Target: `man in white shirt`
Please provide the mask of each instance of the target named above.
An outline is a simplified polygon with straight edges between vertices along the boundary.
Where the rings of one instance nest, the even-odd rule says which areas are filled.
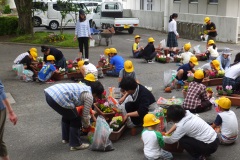
[[[188,109],[186,112],[181,106],[177,105],[173,105],[168,108],[167,112],[167,116],[168,120],[172,121],[176,124],[176,129],[171,136],[164,136],[163,138],[165,143],[172,144],[179,141],[179,145],[183,148],[194,158],[199,159],[203,159],[216,151],[218,147],[219,143],[219,141],[217,137],[217,134],[211,126],[207,124],[204,120],[197,116],[189,112]]]

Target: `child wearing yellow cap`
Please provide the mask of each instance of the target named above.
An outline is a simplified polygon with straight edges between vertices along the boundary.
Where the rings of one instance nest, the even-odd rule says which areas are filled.
[[[188,89],[186,97],[184,100],[183,105],[182,105],[185,110],[188,110],[193,113],[197,113],[209,110],[211,109],[212,104],[209,100],[210,96],[209,98],[206,91],[206,86],[201,83],[204,78],[204,74],[202,70],[197,70],[194,74],[194,81],[190,83]]]
[[[166,151],[161,148],[164,147],[164,142],[162,134],[158,131],[157,130],[157,126],[160,122],[161,121],[154,116],[156,115],[150,114],[146,114],[144,117],[143,122],[144,122],[143,126],[144,128],[141,135],[141,138],[144,144],[144,154],[146,158],[146,159],[150,160],[157,159],[169,159],[167,160],[173,159],[173,157],[171,153]]]
[[[110,52],[109,54],[110,60],[109,64],[110,62],[110,67],[108,71],[106,73],[107,76],[118,77],[119,77],[119,73],[122,68],[124,68],[124,61],[123,57],[117,54],[117,52],[116,48],[110,48]]]
[[[191,48],[191,44],[190,43],[186,43],[184,46],[184,51],[186,51],[181,54],[182,63],[185,64],[189,63],[190,58],[195,55],[192,55],[194,54],[189,51]]]
[[[216,75],[220,69],[220,62],[217,60],[212,60],[211,62],[207,63],[200,67],[206,74],[206,76],[210,76],[209,75],[210,72],[214,72]]]
[[[142,38],[138,35],[137,35],[134,37],[135,41],[132,46],[132,53],[134,58],[141,58],[142,56],[143,48],[144,50],[143,46],[139,46],[140,38]]]
[[[157,52],[155,51],[154,42],[155,41],[153,37],[149,37],[148,39],[148,43],[146,47],[145,46],[142,54],[142,56],[146,61],[148,63],[152,63],[152,59],[156,56]]]
[[[209,40],[208,43],[208,45],[206,53],[207,56],[209,61],[214,60],[219,56],[219,53],[218,53],[216,45],[214,40]]]
[[[231,102],[229,98],[223,97],[220,98],[215,101],[215,102],[218,107],[220,111],[217,116],[213,124],[211,125],[215,130],[217,132],[220,143],[221,144],[231,144],[235,142],[237,140],[238,136],[238,123],[236,115],[233,111],[230,110],[231,106]]]
[[[92,73],[95,77],[96,80],[98,80],[98,71],[95,65],[94,65],[88,61],[84,61],[82,60],[78,62],[79,72],[85,77],[87,74]]]

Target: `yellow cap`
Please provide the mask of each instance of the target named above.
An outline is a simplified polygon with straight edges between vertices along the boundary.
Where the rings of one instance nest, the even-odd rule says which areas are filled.
[[[194,56],[193,55],[190,59],[190,63],[191,61],[194,65],[198,65],[198,61],[196,57]]]
[[[110,53],[114,54],[117,53],[117,52],[116,48],[110,48]]]
[[[153,37],[152,37],[148,38],[148,40],[149,44],[150,42],[154,42],[155,40],[154,41]]]
[[[184,46],[184,50],[187,51],[191,48],[191,44],[190,43],[186,43]]]
[[[110,50],[111,49],[107,48],[104,50],[104,53],[107,57],[110,52]]]
[[[217,71],[221,70],[220,69],[220,62],[218,60],[214,60],[211,62],[213,66],[214,66]]]
[[[47,57],[47,61],[55,61],[55,57],[52,55],[48,55]]]
[[[134,38],[136,39],[137,38],[142,38],[138,35],[137,34]]]
[[[203,79],[204,78],[204,74],[202,70],[197,70],[196,72],[195,70],[194,77],[194,78],[199,79]]]
[[[95,76],[91,73],[87,74],[84,78],[84,79],[89,81],[94,82],[96,81]]]
[[[37,49],[35,48],[30,48],[29,51],[32,52],[37,52]]]
[[[209,40],[208,43],[208,45],[215,44],[214,40]]]
[[[37,52],[31,51],[30,50],[30,55],[31,55],[34,61],[36,61],[38,55]]]
[[[147,114],[144,116],[143,123],[144,121],[143,127],[146,127],[155,125],[160,123],[160,120],[156,118],[157,117],[153,114]]]
[[[215,101],[216,104],[220,107],[224,109],[230,109],[231,105],[231,100],[230,99],[225,97],[222,97],[216,100]]]
[[[132,63],[132,61],[128,60],[127,59],[124,63],[124,68],[126,72],[133,72],[134,71],[134,67]]]
[[[82,67],[84,65],[84,61],[82,60],[80,61],[78,61],[78,67]]]
[[[204,22],[206,23],[210,21],[210,18],[209,17],[205,17]]]

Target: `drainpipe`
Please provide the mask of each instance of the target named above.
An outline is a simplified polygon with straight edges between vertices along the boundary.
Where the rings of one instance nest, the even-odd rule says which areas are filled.
[[[164,0],[164,31],[167,32],[168,28],[169,18],[173,11],[172,12],[173,8],[173,0]]]

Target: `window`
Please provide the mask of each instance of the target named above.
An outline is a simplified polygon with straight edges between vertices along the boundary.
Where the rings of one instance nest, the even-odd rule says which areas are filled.
[[[147,10],[152,10],[152,0],[147,0]]]
[[[209,0],[209,4],[218,4],[218,0]]]
[[[119,5],[117,3],[115,4],[106,4],[105,7],[106,10],[118,10],[119,9]]]
[[[173,0],[173,2],[181,2],[181,0]]]
[[[198,0],[189,0],[189,3],[198,3]]]
[[[140,0],[140,10],[144,10],[144,0]]]
[[[47,9],[47,4],[46,4],[43,2],[33,2],[33,9],[43,9],[41,10]]]

